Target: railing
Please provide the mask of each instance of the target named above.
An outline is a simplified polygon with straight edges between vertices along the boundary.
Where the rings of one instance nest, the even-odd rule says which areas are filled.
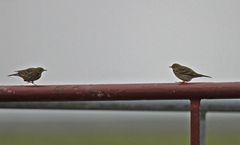
[[[227,99],[240,98],[240,83],[191,83],[189,84],[126,84],[104,85],[82,85],[48,86],[34,86],[30,87],[20,86],[4,86],[0,87],[0,102],[14,102],[33,101],[37,102],[42,101],[89,101],[130,100],[174,100],[178,99],[183,100],[191,100],[191,145],[200,145],[200,103],[201,99]],[[201,116],[204,118],[204,115]]]

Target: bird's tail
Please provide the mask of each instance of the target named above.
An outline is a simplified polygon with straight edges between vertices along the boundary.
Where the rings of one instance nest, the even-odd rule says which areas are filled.
[[[199,77],[204,77],[213,78],[210,76],[199,74]]]
[[[18,74],[9,74],[11,75],[7,75],[10,76],[18,76]]]

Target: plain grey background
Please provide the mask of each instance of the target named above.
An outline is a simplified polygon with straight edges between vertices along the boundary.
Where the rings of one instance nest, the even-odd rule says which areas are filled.
[[[212,76],[214,79],[202,78],[193,81],[239,81],[239,76],[240,70],[238,66],[240,39],[240,1],[236,0],[199,0],[195,1],[189,0],[80,0],[0,0],[0,47],[1,51],[0,56],[0,79],[2,85],[26,85],[20,78],[9,78],[6,76],[15,70],[22,69],[29,67],[41,66],[46,68],[48,72],[44,73],[42,79],[36,82],[38,84],[77,84],[110,83],[149,83],[174,82],[179,81],[172,73],[168,66],[175,62],[186,65],[201,73]]]

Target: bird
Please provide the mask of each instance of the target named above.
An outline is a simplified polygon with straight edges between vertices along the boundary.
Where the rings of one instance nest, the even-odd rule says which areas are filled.
[[[200,74],[196,72],[190,68],[186,66],[181,65],[177,63],[175,63],[171,65],[170,68],[172,68],[173,72],[177,78],[178,78],[184,82],[181,83],[185,83],[190,81],[194,78],[202,77],[206,77],[211,78],[211,77],[206,75]]]
[[[31,83],[35,85],[37,85],[33,82],[37,80],[41,77],[42,72],[47,71],[47,70],[41,67],[37,67],[35,68],[29,68],[21,70],[15,71],[16,73],[8,75],[9,76],[18,76],[20,77],[25,81],[29,83]]]

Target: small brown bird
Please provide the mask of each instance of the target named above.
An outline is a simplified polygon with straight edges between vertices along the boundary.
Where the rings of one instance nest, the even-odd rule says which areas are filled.
[[[30,68],[22,70],[14,71],[18,73],[7,75],[10,76],[18,76],[22,78],[23,78],[23,80],[29,83],[31,83],[35,85],[37,85],[33,82],[37,80],[41,77],[42,72],[46,71],[45,69],[41,67],[36,67],[38,68]]]
[[[202,77],[207,77],[211,78],[210,76],[204,75],[197,73],[190,68],[187,67],[176,63],[175,63],[171,66],[169,67],[172,68],[173,71],[176,76],[177,77],[183,81],[183,83],[191,81],[193,78]]]

